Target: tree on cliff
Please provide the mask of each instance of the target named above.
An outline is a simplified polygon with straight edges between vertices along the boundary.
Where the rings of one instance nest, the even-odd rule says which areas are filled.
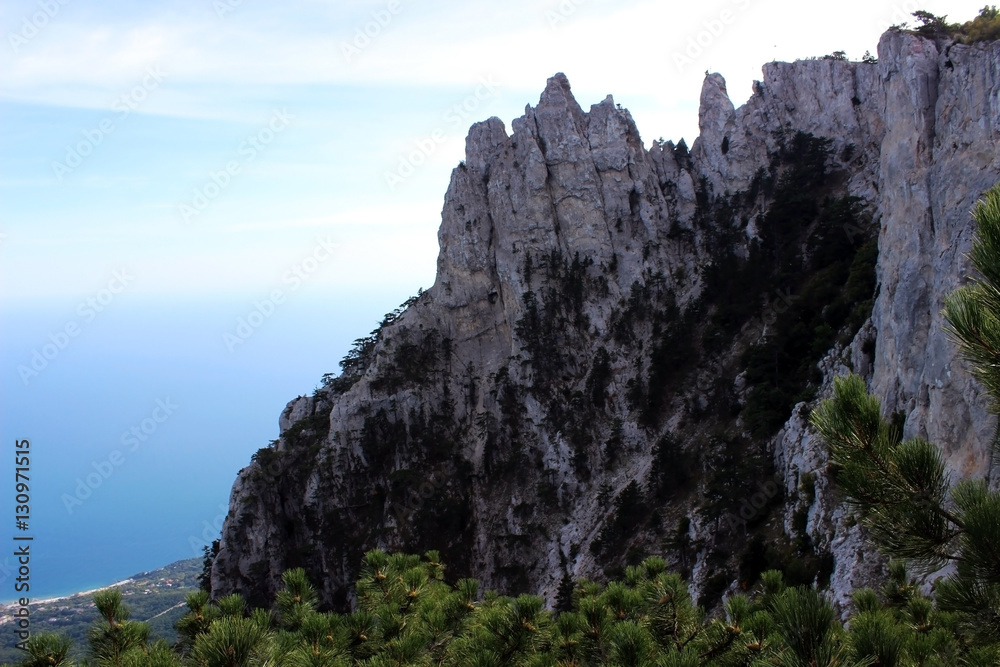
[[[985,5],[975,18],[962,24],[948,24],[946,15],[939,17],[929,12],[921,10],[911,13],[920,25],[915,28],[915,33],[932,38],[941,37],[953,39],[959,42],[969,44],[1000,39],[1000,12],[995,5]]]
[[[868,394],[863,381],[854,375],[834,381],[834,398],[823,402],[810,419],[830,448],[837,481],[874,541],[887,556],[907,561],[926,574],[950,564],[954,571],[936,583],[936,598],[940,609],[957,613],[978,644],[996,646],[1000,635],[1000,493],[990,491],[985,480],[963,480],[951,486],[939,448],[919,438],[903,439],[899,429],[883,419],[878,399]],[[944,313],[949,331],[974,375],[988,391],[993,412],[1000,415],[1000,186],[995,186],[972,211],[979,229],[969,258],[980,276],[947,297]]]

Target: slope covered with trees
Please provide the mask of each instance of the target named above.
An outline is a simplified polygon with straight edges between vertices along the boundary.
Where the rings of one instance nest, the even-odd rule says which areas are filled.
[[[205,592],[188,595],[188,613],[177,624],[180,639],[173,651],[162,642],[148,643],[148,625],[131,621],[116,591],[98,594],[95,599],[103,617],[90,633],[87,665],[125,667],[262,667],[269,665],[304,667],[397,666],[512,667],[613,667],[777,665],[797,666],[996,665],[1000,659],[1000,637],[977,631],[962,614],[940,610],[908,576],[905,567],[897,565],[882,590],[861,589],[854,594],[854,612],[845,624],[840,622],[831,603],[811,586],[788,587],[778,571],[766,571],[752,593],[728,597],[721,615],[711,619],[691,601],[684,579],[667,571],[665,561],[655,556],[627,569],[623,579],[604,585],[587,581],[575,582],[571,609],[557,613],[545,609],[542,598],[527,594],[510,597],[481,589],[472,578],[445,583],[445,568],[434,551],[422,557],[373,551],[366,554],[357,586],[357,609],[349,614],[319,613],[316,592],[300,569],[286,571],[273,610],[250,609],[238,594],[210,602]],[[30,654],[21,667],[70,667],[67,642],[53,635],[39,635],[30,639]]]

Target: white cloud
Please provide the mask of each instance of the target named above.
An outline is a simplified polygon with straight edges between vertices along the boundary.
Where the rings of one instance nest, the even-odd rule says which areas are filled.
[[[443,85],[459,87],[491,73],[511,88],[540,90],[547,76],[564,70],[579,90],[612,92],[619,96],[657,93],[664,99],[695,98],[702,72],[708,68],[740,81],[736,89],[744,98],[762,63],[773,58],[790,59],[844,49],[855,58],[874,46],[880,32],[914,0],[848,1],[836,7],[774,0],[716,0],[702,3],[622,2],[618,0],[563,0],[559,2],[507,2],[500,8],[493,3],[439,3],[423,6],[400,0],[401,9],[349,65],[341,49],[384,3],[252,5],[246,1],[220,22],[212,13],[158,14],[116,22],[90,24],[68,10],[12,58],[9,53],[0,61],[0,74],[7,97],[105,109],[113,95],[132,86],[147,65],[158,64],[170,73],[172,88],[215,83],[252,86],[279,84]],[[678,73],[673,56],[726,10],[734,18],[689,69]],[[151,112],[197,115],[198,96],[173,90],[151,106]],[[967,19],[976,13],[979,0],[921,3],[930,9]],[[550,16],[559,16],[562,21],[550,27]],[[574,7],[567,16],[560,7]]]

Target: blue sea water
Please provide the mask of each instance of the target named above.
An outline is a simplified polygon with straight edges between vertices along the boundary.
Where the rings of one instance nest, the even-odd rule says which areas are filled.
[[[201,546],[218,535],[233,479],[255,451],[277,436],[277,417],[289,399],[314,391],[323,373],[339,370],[338,363],[354,340],[369,332],[409,294],[375,291],[336,295],[297,295],[253,329],[252,335],[230,352],[223,339],[252,308],[244,299],[119,298],[91,319],[79,309],[79,299],[0,305],[0,355],[2,411],[0,415],[0,523],[7,546],[0,549],[0,601],[19,598],[13,535],[31,535],[30,598],[42,598],[94,588],[182,559],[201,555]],[[27,532],[15,528],[14,441],[30,440],[30,518]],[[51,357],[37,375],[24,374],[36,350]],[[78,324],[79,332],[67,341],[58,335],[70,321]]]

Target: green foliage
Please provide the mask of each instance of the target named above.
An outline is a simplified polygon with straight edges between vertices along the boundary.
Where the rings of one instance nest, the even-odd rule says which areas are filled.
[[[741,503],[749,503],[751,499],[761,493],[761,484],[775,484],[773,459],[761,443],[753,441],[743,435],[723,432],[712,435],[704,446],[706,458],[704,464],[706,470],[704,492],[704,501],[699,511],[706,519],[715,520],[727,512],[739,512]],[[776,485],[774,493],[767,494],[765,503],[759,507],[754,506],[754,515],[747,520],[751,526],[763,522],[767,517],[771,507],[782,500],[780,485]]]
[[[773,598],[769,606],[775,622],[775,628],[786,648],[778,654],[779,664],[798,665],[842,665],[848,649],[842,639],[842,635],[834,621],[834,611],[829,602],[813,589],[802,587],[786,589]]]
[[[612,378],[612,374],[610,364],[610,356],[605,348],[601,346],[594,355],[594,359],[587,380],[587,392],[594,407],[603,408],[606,400],[606,389]]]
[[[74,663],[69,657],[71,643],[69,639],[53,633],[39,633],[31,636],[26,644],[26,651],[27,657],[20,663],[20,667],[73,667]]]
[[[653,318],[652,335],[652,343],[649,355],[646,402],[641,414],[641,422],[650,425],[655,424],[667,393],[677,385],[677,381],[683,372],[691,368],[692,362],[696,357],[690,317],[683,317],[677,306],[672,292],[665,290],[660,305],[656,310]]]
[[[294,422],[282,435],[282,439],[293,449],[312,445],[326,438],[330,428],[330,408],[325,409],[318,409],[311,415]]]
[[[524,315],[515,323],[515,331],[534,374],[533,389],[542,395],[550,388],[566,362],[566,349],[572,346],[577,334],[588,331],[590,321],[583,307],[589,295],[607,296],[607,280],[604,276],[592,275],[593,258],[581,258],[577,252],[571,260],[565,259],[559,251],[554,250],[535,259],[529,252],[526,256],[523,274],[526,284],[538,283],[538,288],[522,293]]]
[[[596,553],[621,546],[622,540],[631,534],[640,525],[647,520],[650,514],[650,508],[644,499],[642,491],[634,479],[615,497],[613,510],[606,519],[598,539],[591,543],[591,552]]]
[[[351,387],[365,374],[374,360],[376,346],[381,340],[383,330],[394,323],[407,309],[418,301],[424,292],[420,288],[417,295],[408,299],[393,311],[387,314],[377,328],[367,336],[355,340],[351,349],[339,363],[341,370],[339,377],[329,373],[322,375],[322,381],[323,389],[338,394],[346,392]]]
[[[802,132],[778,134],[778,147],[769,169],[758,172],[748,191],[706,199],[699,208],[698,221],[717,253],[701,273],[705,285],[699,302],[685,311],[681,331],[697,330],[702,320],[701,351],[726,350],[745,325],[758,319],[765,325],[763,338],[743,354],[740,366],[746,370],[747,402],[741,409],[730,396],[733,377],[721,378],[711,392],[710,403],[723,418],[729,410],[740,415],[755,437],[769,437],[786,421],[796,403],[810,399],[821,377],[815,363],[837,342],[850,340],[870,314],[873,301],[877,247],[861,201],[856,197],[830,195],[837,180],[830,162],[831,140]],[[764,204],[765,212],[754,220],[760,239],[746,244],[744,228],[750,223],[749,216]],[[683,345],[676,345],[679,360],[695,357]]]
[[[975,18],[962,24],[947,22],[947,16],[937,16],[927,11],[919,10],[912,14],[918,24],[912,31],[918,34],[932,38],[941,38],[952,39],[962,43],[969,44],[1000,39],[1000,14],[995,5],[985,5]]]
[[[860,225],[862,210],[856,197],[825,200],[817,221],[815,234],[811,237],[809,264],[814,272],[805,282],[783,294],[779,292],[771,305],[773,326],[766,339],[749,349],[743,356],[747,382],[751,387],[743,415],[753,433],[762,436],[770,435],[786,421],[796,403],[809,400],[820,378],[816,363],[837,341],[837,332],[847,329],[841,342],[846,342],[856,333],[870,313],[873,304],[877,247],[874,239],[859,244],[853,236],[844,232]]]
[[[679,489],[688,483],[694,475],[696,462],[693,458],[673,436],[668,433],[660,438],[655,444],[652,451],[653,458],[647,487],[654,498],[660,502],[665,502],[675,495]]]
[[[968,286],[958,289],[946,299],[944,313],[948,323],[947,330],[957,344],[962,355],[969,364],[971,372],[991,395],[993,412],[1000,414],[1000,369],[997,364],[1000,354],[1000,266],[997,260],[1000,256],[1000,186],[992,188],[972,211],[977,224],[977,233],[969,257],[979,275]]]
[[[218,606],[209,604],[209,595],[207,591],[200,590],[188,595],[186,599],[186,604],[188,611],[176,624],[178,636],[177,646],[183,654],[187,654],[193,646],[195,640],[198,636],[207,632],[212,622],[220,615]]]
[[[392,360],[371,382],[371,389],[393,393],[404,387],[426,385],[432,380],[443,350],[450,349],[450,339],[443,340],[437,331],[424,332],[418,341],[411,341],[409,329],[402,328],[393,340]]]
[[[337,394],[346,392],[351,387],[362,377],[373,360],[375,347],[381,336],[381,326],[371,332],[368,336],[355,340],[351,349],[339,363],[341,370],[340,376],[330,373],[324,374],[322,378],[323,387]]]
[[[954,542],[962,531],[963,521],[946,506],[948,487],[941,453],[932,444],[917,438],[903,441],[900,433],[882,417],[880,401],[868,393],[863,381],[854,375],[834,380],[834,398],[826,401],[812,414],[811,422],[830,447],[832,461],[837,468],[837,483],[846,493],[850,503],[859,513],[863,524],[886,553],[894,557],[915,560],[928,572],[936,570],[954,558]]]
[[[284,588],[278,593],[275,604],[280,624],[283,628],[294,632],[300,629],[308,616],[316,611],[318,600],[316,592],[308,580],[304,570],[300,568],[285,571],[282,577]]]
[[[199,586],[203,591],[210,592],[211,588],[211,571],[214,561],[220,550],[220,540],[217,539],[212,542],[211,546],[207,545],[203,547],[202,569],[197,579]]]
[[[828,585],[833,568],[832,556],[824,553],[816,553],[810,540],[797,539],[791,544],[786,544],[782,539],[765,539],[760,533],[751,538],[747,550],[741,558],[739,570],[739,584],[745,588],[750,587],[760,579],[764,572],[773,570],[779,572],[787,583],[794,586],[812,586],[815,582],[822,587]]]
[[[958,31],[958,39],[965,43],[973,43],[1000,39],[1000,12],[995,5],[987,5],[982,8],[977,17],[963,24]]]
[[[212,623],[207,632],[196,637],[192,654],[194,664],[204,667],[263,667],[269,663],[268,658],[274,643],[274,634],[259,615],[251,618],[223,615]]]
[[[943,16],[939,17],[929,12],[923,10],[919,10],[912,13],[912,16],[917,20],[920,25],[916,28],[916,32],[920,34],[929,36],[942,35],[947,35],[951,26],[946,21],[947,17]]]
[[[94,631],[93,664],[144,667],[387,667],[391,665],[462,667],[477,665],[611,667],[782,665],[860,666],[990,664],[1000,656],[997,639],[976,643],[951,614],[938,610],[897,564],[881,593],[865,589],[854,594],[854,616],[842,627],[828,599],[810,586],[790,586],[778,571],[763,572],[759,587],[727,598],[720,616],[711,619],[691,600],[687,583],[656,556],[624,569],[621,579],[603,585],[585,580],[566,582],[566,610],[549,612],[539,596],[523,594],[512,597],[482,591],[474,579],[445,583],[446,569],[436,551],[421,556],[373,551],[365,553],[357,583],[356,610],[340,615],[317,610],[315,590],[301,570],[287,570],[275,602],[276,615],[264,609],[248,610],[241,596],[233,595],[211,602],[202,590],[188,596],[188,613],[177,623],[181,639],[173,651],[163,642],[147,643],[139,632],[124,632],[109,640],[108,626],[128,627],[128,611],[114,595],[98,595],[103,618]],[[32,639],[22,667],[71,667],[66,640],[40,634]]]
[[[94,602],[100,616],[98,623],[92,627],[89,636],[89,653],[94,662],[102,667],[120,667],[137,663],[145,653],[150,634],[149,624],[129,620],[130,612],[122,602],[121,590],[115,589],[108,589],[94,594]]]
[[[365,417],[360,436],[360,443],[365,456],[371,464],[390,461],[393,453],[405,447],[407,440],[407,433],[405,424],[391,418],[386,408],[380,408],[376,413]]]
[[[610,426],[608,438],[604,444],[602,451],[604,460],[609,468],[614,467],[622,458],[624,443],[623,431],[624,421],[620,418],[614,418]]]
[[[267,446],[259,449],[251,455],[251,462],[259,464],[262,470],[266,471],[271,470],[280,459],[280,453],[272,446]]]

